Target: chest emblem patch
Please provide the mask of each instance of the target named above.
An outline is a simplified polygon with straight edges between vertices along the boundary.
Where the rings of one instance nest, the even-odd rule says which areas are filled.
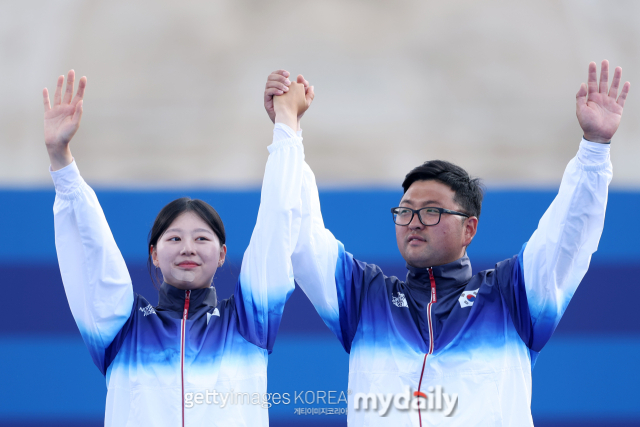
[[[471,291],[464,291],[459,298],[459,302],[462,308],[469,307],[471,307],[474,303],[475,302],[478,291],[478,289]]]
[[[392,303],[398,307],[404,307],[408,308],[408,305],[404,294],[399,292],[398,292],[397,296],[393,296],[393,293],[392,296]]]

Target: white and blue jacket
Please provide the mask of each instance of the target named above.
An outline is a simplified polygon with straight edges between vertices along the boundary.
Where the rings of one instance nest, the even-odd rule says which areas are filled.
[[[183,291],[165,283],[161,286],[158,306],[154,307],[142,296],[133,293],[131,279],[94,192],[81,177],[75,163],[52,173],[56,191],[54,210],[56,246],[63,282],[72,313],[95,364],[105,376],[108,388],[104,426],[268,426],[268,412],[259,404],[251,404],[250,398],[267,392],[267,358],[273,347],[285,303],[295,286],[290,258],[296,243],[301,221],[300,199],[304,153],[300,138],[286,126],[276,125],[263,182],[259,212],[249,246],[245,252],[235,293],[229,299],[218,301],[214,288]],[[223,406],[221,396],[207,397],[205,393],[233,393],[234,402]],[[194,397],[201,392],[209,402],[186,401],[185,397]]]
[[[608,146],[582,140],[577,156],[567,165],[558,195],[540,221],[537,229],[517,256],[496,264],[495,268],[473,275],[467,255],[449,264],[427,268],[410,268],[405,280],[386,276],[377,266],[357,261],[323,225],[315,179],[309,167],[305,165],[302,194],[302,227],[292,260],[296,281],[349,354],[349,394],[348,421],[350,426],[531,426],[531,372],[537,356],[554,331],[578,285],[588,269],[592,253],[596,251],[603,227],[608,188],[612,175]],[[392,405],[384,416],[380,416],[381,402],[390,395],[404,395],[422,402],[419,411]],[[445,416],[441,392],[458,396],[453,412]],[[368,409],[364,409],[362,396],[368,396]],[[419,391],[427,396],[426,400],[413,394]]]

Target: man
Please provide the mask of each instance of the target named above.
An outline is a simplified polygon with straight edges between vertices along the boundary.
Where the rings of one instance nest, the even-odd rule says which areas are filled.
[[[358,261],[324,228],[314,176],[306,163],[302,188],[302,227],[292,259],[295,279],[350,355],[348,422],[353,426],[431,426],[436,425],[531,426],[531,371],[537,356],[550,337],[588,267],[602,232],[609,183],[612,175],[608,144],[618,127],[630,84],[625,82],[618,98],[621,70],[617,68],[608,91],[608,61],[603,61],[598,85],[596,63],[589,64],[588,87],[582,84],[577,95],[577,117],[585,134],[575,158],[567,166],[558,195],[540,221],[538,228],[518,254],[473,277],[466,249],[476,234],[482,199],[480,185],[462,169],[445,161],[430,161],[410,171],[403,184],[404,194],[397,208],[392,209],[398,247],[409,268],[405,281],[385,276],[377,266]],[[264,100],[287,90],[287,75],[276,72],[269,76]]]

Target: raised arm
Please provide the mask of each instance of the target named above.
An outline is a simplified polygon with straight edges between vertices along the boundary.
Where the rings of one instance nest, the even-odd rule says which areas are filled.
[[[236,308],[238,313],[240,332],[250,342],[271,352],[279,326],[285,303],[295,287],[290,259],[297,240],[300,226],[300,199],[304,153],[301,138],[297,135],[298,119],[309,106],[313,98],[313,90],[302,84],[293,83],[287,91],[286,95],[278,96],[275,101],[274,114],[275,124],[273,142],[269,147],[270,154],[266,166],[257,221],[248,247],[244,255],[240,276],[235,293]]]
[[[54,206],[55,239],[60,269],[65,290],[73,316],[94,361],[104,375],[106,371],[105,352],[122,327],[130,316],[133,304],[133,294],[131,280],[124,261],[117,247],[95,194],[80,175],[69,148],[69,142],[78,129],[82,113],[82,102],[87,78],[80,79],[78,90],[73,99],[74,70],[68,73],[65,95],[61,97],[64,76],[59,77],[52,108],[50,104],[47,88],[43,91],[45,114],[44,124],[45,142],[51,160],[51,172],[56,191]]]
[[[538,352],[549,339],[588,268],[592,254],[596,251],[603,228],[609,183],[612,177],[612,168],[609,156],[610,141],[619,125],[625,100],[629,91],[630,83],[625,83],[619,97],[618,92],[622,69],[616,68],[610,90],[608,90],[608,61],[602,61],[600,84],[596,83],[596,63],[589,64],[588,88],[583,83],[577,95],[577,117],[585,134],[576,157],[571,160],[566,168],[558,194],[540,221],[538,227],[523,250],[520,260],[524,275],[524,282],[531,319],[530,349]]]
[[[295,280],[310,300],[325,323],[338,338],[346,350],[350,351],[351,343],[356,331],[359,318],[359,303],[362,293],[366,266],[354,260],[339,241],[335,239],[331,232],[324,227],[317,187],[314,175],[308,164],[303,161],[302,170],[301,209],[302,218],[298,239],[291,259]],[[285,70],[277,70],[269,76],[265,91],[265,108],[271,119],[277,122],[273,107],[272,98],[289,90],[289,73]],[[308,82],[301,76],[297,76],[297,82],[308,86]]]

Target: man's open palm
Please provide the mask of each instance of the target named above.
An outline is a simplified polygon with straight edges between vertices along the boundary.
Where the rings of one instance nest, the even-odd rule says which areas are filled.
[[[576,96],[576,113],[586,139],[595,142],[609,142],[617,130],[621,120],[624,104],[630,88],[630,83],[626,81],[618,97],[618,92],[622,71],[620,67],[616,67],[610,90],[608,84],[609,64],[607,60],[603,60],[601,67],[600,83],[597,83],[597,65],[593,62],[589,63],[588,78],[588,85],[582,84]]]

